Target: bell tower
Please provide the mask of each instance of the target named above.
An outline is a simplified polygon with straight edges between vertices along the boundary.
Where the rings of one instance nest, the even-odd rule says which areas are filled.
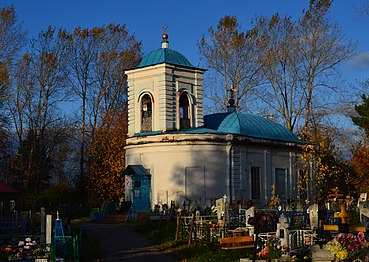
[[[176,51],[169,48],[168,36],[165,31],[166,27],[164,27],[164,32],[162,36],[161,48],[152,51],[145,56],[140,63],[137,68],[126,71],[128,82],[128,136],[162,133],[169,131],[191,128],[195,128],[203,125],[203,75],[205,70],[200,68],[194,67],[183,55]]]

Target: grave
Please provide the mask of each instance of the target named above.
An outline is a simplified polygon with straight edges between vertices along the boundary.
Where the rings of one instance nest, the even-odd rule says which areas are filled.
[[[340,219],[340,223],[336,225],[324,225],[324,231],[337,231],[341,233],[356,232],[366,232],[366,227],[364,226],[350,226],[347,222],[347,220],[350,216],[349,212],[347,211],[345,199],[342,194],[338,193],[338,189],[335,189],[333,193],[329,196],[334,197],[335,200],[340,199],[343,201],[340,205],[340,211],[334,213],[334,218]]]
[[[283,247],[289,247],[289,225],[287,217],[283,214],[282,214],[279,219],[279,221],[277,224],[277,226],[276,237],[280,239],[282,248]]]

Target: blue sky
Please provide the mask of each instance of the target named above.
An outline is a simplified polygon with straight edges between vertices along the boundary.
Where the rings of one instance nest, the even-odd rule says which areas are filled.
[[[138,40],[142,40],[145,53],[160,47],[161,37],[164,23],[168,25],[167,32],[169,36],[170,47],[184,54],[194,66],[201,66],[200,57],[196,43],[207,31],[210,26],[216,26],[220,18],[226,15],[236,15],[243,28],[250,28],[250,22],[253,17],[262,15],[268,17],[277,12],[283,15],[287,14],[295,18],[299,17],[303,9],[308,7],[308,0],[235,0],[221,1],[217,0],[207,1],[195,0],[178,1],[146,0],[142,1],[112,0],[3,0],[2,3],[7,5],[14,4],[18,18],[31,37],[50,26],[61,27],[71,30],[77,26],[86,27],[102,26],[111,23],[126,24],[128,31],[135,34]],[[359,44],[359,56],[345,68],[345,77],[347,81],[361,80],[369,75],[369,17],[364,18],[358,15],[358,9],[366,0],[335,0],[331,12],[332,20],[341,25],[346,37],[357,40]]]

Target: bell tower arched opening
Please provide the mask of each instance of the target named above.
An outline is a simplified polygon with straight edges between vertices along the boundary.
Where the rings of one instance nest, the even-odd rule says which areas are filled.
[[[141,132],[151,132],[152,130],[152,108],[153,102],[150,96],[151,95],[146,94],[142,96],[141,101]]]
[[[191,119],[191,110],[190,104],[191,106],[188,95],[186,92],[184,92],[180,95],[179,100],[179,119],[180,129],[192,128]]]

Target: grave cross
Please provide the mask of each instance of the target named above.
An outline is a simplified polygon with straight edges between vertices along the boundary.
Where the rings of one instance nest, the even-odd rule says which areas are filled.
[[[347,219],[350,215],[347,211],[345,202],[343,202],[340,207],[340,212],[335,212],[334,214],[334,218],[338,218],[341,219],[341,224],[345,224],[347,223]],[[340,229],[339,225],[324,225],[324,231],[340,231]],[[366,232],[366,228],[362,226],[358,226],[354,227],[355,226],[351,226],[347,228],[349,231],[360,232]],[[330,196],[335,198],[335,199],[339,198],[343,198],[343,194],[338,193],[338,189],[337,187],[331,191],[333,191],[334,192],[330,194]]]
[[[334,192],[329,195],[335,199],[344,197],[343,196],[343,194],[338,193],[338,188],[337,187],[333,189],[332,188],[332,192]]]

